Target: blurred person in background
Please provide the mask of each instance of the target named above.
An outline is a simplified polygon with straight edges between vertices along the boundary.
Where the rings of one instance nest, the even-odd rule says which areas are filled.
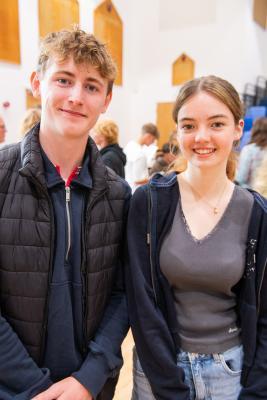
[[[7,130],[6,127],[3,117],[0,114],[0,144],[4,142],[5,140]]]
[[[256,119],[252,127],[250,143],[243,147],[240,153],[238,168],[236,178],[237,183],[244,187],[254,188],[254,181],[257,170],[262,160],[267,153],[267,118],[266,117]]]
[[[106,166],[110,167],[115,173],[123,178],[125,177],[124,167],[126,163],[126,156],[121,148],[118,143],[119,129],[116,123],[111,120],[102,120],[97,123],[93,130],[92,135],[93,138],[100,151],[103,160]]]
[[[170,143],[165,143],[162,147],[162,148],[158,150],[156,154],[156,158],[150,170],[150,175],[152,175],[156,173],[162,173],[162,174],[166,173],[172,163],[177,157],[179,149],[177,145],[172,146]]]
[[[26,112],[21,123],[20,132],[20,133],[22,137],[26,134],[39,122],[40,122],[41,116],[41,109],[39,108],[31,108],[26,111]]]
[[[128,143],[124,149],[127,159],[125,170],[125,177],[127,181],[130,185],[133,191],[139,186],[148,182],[149,176],[148,163],[148,159],[146,154],[142,146],[152,146],[159,137],[159,132],[155,124],[151,123],[146,123],[148,124],[143,125],[139,138],[135,141],[133,140]]]
[[[263,159],[261,163],[256,172],[254,182],[254,190],[258,191],[260,194],[267,198],[267,154],[266,154]]]

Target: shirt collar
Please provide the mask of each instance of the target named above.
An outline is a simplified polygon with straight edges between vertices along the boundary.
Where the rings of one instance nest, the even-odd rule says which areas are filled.
[[[41,147],[41,152],[44,164],[46,183],[48,188],[51,188],[59,184],[65,184],[56,167],[50,160],[42,148]],[[92,188],[92,177],[89,170],[89,155],[86,151],[81,168],[76,176],[71,180],[71,185],[80,186],[90,189]]]

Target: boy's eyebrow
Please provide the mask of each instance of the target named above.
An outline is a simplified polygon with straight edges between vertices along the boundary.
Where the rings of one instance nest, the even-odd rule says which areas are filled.
[[[98,79],[97,78],[89,77],[85,79],[87,80],[85,81],[90,82],[94,82],[102,86],[104,86],[104,83]]]
[[[76,77],[75,76],[75,74],[69,71],[63,70],[59,70],[55,72],[55,75],[60,74],[64,74],[72,78]],[[98,79],[93,77],[89,77],[85,79],[87,80],[85,81],[89,82],[93,82],[97,83],[102,86],[104,86],[104,84]]]
[[[59,70],[55,71],[55,74],[63,74],[67,75],[71,77],[74,77],[75,75],[69,71],[63,70]]]

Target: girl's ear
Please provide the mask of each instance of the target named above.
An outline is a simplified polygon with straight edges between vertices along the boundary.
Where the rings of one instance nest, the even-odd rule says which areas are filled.
[[[245,120],[241,119],[236,126],[235,133],[235,139],[233,140],[237,141],[240,140],[241,136],[242,137],[244,125],[244,121]]]

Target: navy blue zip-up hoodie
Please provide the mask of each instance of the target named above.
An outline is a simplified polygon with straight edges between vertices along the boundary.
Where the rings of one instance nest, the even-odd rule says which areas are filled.
[[[141,364],[144,371],[150,383],[154,395],[157,400],[189,400],[189,389],[184,383],[184,372],[176,364],[179,347],[179,334],[172,292],[167,280],[160,271],[159,258],[160,250],[164,237],[171,227],[179,197],[179,190],[176,173],[163,177],[158,174],[153,177],[149,184],[139,188],[133,196],[129,213],[127,232],[128,248],[128,258],[126,275],[127,295],[131,326]],[[246,400],[267,399],[267,275],[266,271],[267,253],[267,201],[257,193],[253,192],[254,202],[248,233],[246,261],[244,275],[238,285],[234,289],[237,295],[238,307],[237,311],[242,331],[242,341],[244,348],[244,357],[241,381],[243,387],[238,400]]]

